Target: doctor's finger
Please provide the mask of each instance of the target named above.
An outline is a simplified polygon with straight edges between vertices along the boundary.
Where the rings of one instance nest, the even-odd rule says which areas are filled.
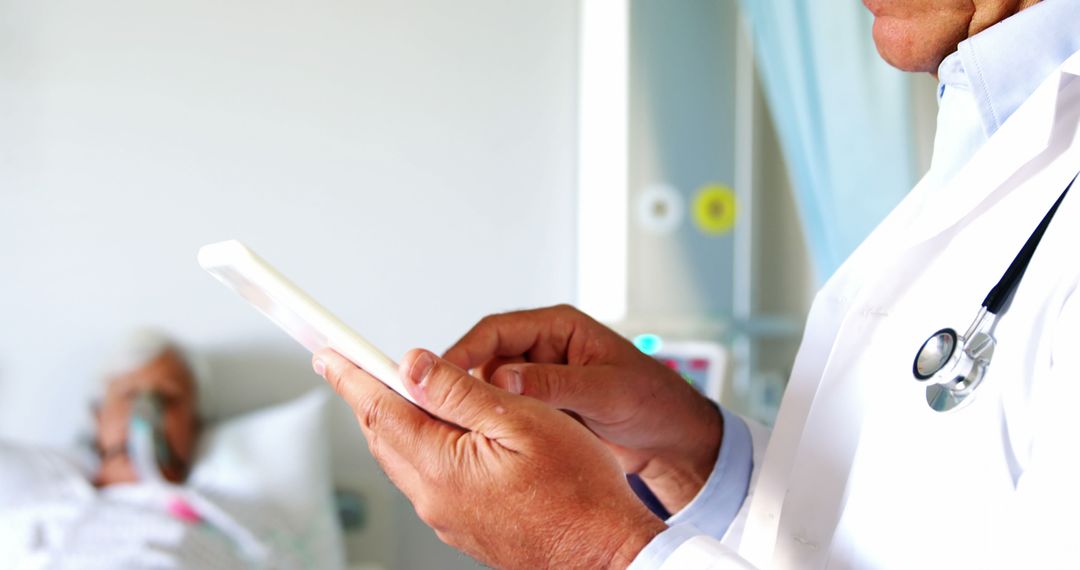
[[[368,445],[372,455],[384,473],[394,486],[411,499],[426,491],[422,476],[416,467],[401,453],[395,448],[389,445],[372,444],[369,438]]]
[[[313,357],[313,367],[351,407],[372,452],[392,479],[399,477],[404,481],[415,479],[402,466],[403,460],[414,471],[424,474],[430,467],[441,468],[441,459],[445,459],[449,451],[448,442],[453,440],[463,432],[431,416],[334,351],[322,350]]]
[[[524,363],[526,360],[524,356],[518,356],[514,357],[496,357],[484,362],[470,370],[473,375],[485,381],[490,383],[497,369],[508,364]]]
[[[494,440],[518,435],[522,415],[521,404],[525,401],[470,375],[463,370],[425,350],[413,349],[403,358],[400,367],[402,379],[420,406],[436,417]]]
[[[514,394],[520,394],[545,402],[553,407],[572,411],[589,418],[602,414],[608,409],[616,407],[626,392],[626,385],[619,380],[619,372],[616,367],[606,365],[574,366],[547,364],[524,363],[505,365],[496,370],[491,379],[492,384]]]
[[[490,315],[481,320],[443,354],[446,360],[461,368],[470,369],[497,357],[516,357],[528,354],[531,360],[550,362],[562,362],[565,358],[567,345],[575,324],[575,317],[582,314],[568,306],[556,306],[547,308]]]

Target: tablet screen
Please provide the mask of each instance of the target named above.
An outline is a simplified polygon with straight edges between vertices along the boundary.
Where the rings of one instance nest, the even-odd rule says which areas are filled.
[[[329,346],[326,337],[283,303],[277,301],[267,292],[254,284],[241,273],[230,266],[221,266],[213,269],[223,280],[227,285],[247,300],[294,339],[310,351],[315,352]]]

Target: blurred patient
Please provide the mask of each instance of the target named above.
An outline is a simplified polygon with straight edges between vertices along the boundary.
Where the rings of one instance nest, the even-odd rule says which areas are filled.
[[[96,457],[88,463],[58,451],[16,445],[0,441],[0,567],[119,568],[176,567],[186,568],[296,567],[295,561],[267,563],[267,545],[251,532],[253,516],[238,517],[236,511],[223,509],[222,497],[209,497],[202,491],[181,486],[191,470],[200,431],[197,404],[199,385],[187,358],[169,337],[157,331],[144,330],[131,335],[108,361],[95,399],[93,445]],[[148,442],[142,447],[132,446],[133,441]]]
[[[95,408],[96,431],[94,441],[100,460],[94,482],[98,487],[122,483],[131,483],[139,480],[139,475],[129,455],[128,437],[134,403],[139,396],[147,397],[158,409],[158,464],[163,478],[174,483],[183,482],[189,472],[199,435],[198,400],[198,385],[190,366],[176,345],[164,335],[155,331],[142,331],[132,336],[110,364],[104,379],[103,393]]]

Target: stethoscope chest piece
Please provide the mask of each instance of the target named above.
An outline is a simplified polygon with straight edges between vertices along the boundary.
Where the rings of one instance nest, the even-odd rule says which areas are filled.
[[[945,368],[952,358],[959,340],[956,332],[951,328],[945,328],[931,335],[923,344],[917,353],[913,367],[913,373],[918,380],[923,381],[931,378],[941,370]]]
[[[913,365],[913,373],[917,381],[927,384],[924,396],[930,408],[936,411],[945,412],[958,408],[967,403],[982,381],[992,358],[996,342],[990,333],[995,317],[984,309],[979,313],[965,335],[958,335],[954,329],[947,328],[937,331],[926,340],[917,352]]]

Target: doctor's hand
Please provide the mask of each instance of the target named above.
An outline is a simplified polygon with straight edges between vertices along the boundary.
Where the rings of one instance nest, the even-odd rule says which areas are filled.
[[[624,568],[655,535],[667,528],[632,493],[615,458],[591,433],[570,417],[538,401],[499,390],[426,351],[415,350],[406,355],[399,368],[403,383],[421,407],[416,407],[333,351],[325,350],[315,355],[313,366],[352,407],[372,453],[396,486],[409,498],[421,519],[435,530],[441,540],[496,568]]]
[[[669,511],[674,513],[691,501],[708,479],[718,455],[723,432],[722,419],[717,409],[676,373],[637,349],[631,342],[571,306],[560,306],[488,316],[479,322],[444,355],[448,361],[513,394],[522,394],[575,414],[613,450],[626,472],[639,474]]]

